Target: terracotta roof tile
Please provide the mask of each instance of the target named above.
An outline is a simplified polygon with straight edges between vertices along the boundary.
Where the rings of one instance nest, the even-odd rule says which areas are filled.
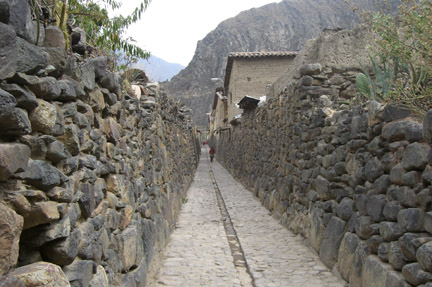
[[[299,53],[298,52],[292,51],[263,51],[259,52],[233,52],[229,53],[228,57],[235,58],[246,58],[265,57],[276,57],[295,56]]]

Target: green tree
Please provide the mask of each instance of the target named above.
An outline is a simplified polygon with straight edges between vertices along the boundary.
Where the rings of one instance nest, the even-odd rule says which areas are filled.
[[[128,58],[128,61],[140,58],[148,59],[150,53],[136,45],[134,39],[125,35],[127,28],[138,21],[142,17],[143,13],[152,0],[140,0],[137,6],[130,15],[124,16],[120,15],[111,17],[108,14],[108,9],[115,11],[121,7],[121,2],[116,0],[44,0],[40,3],[36,0],[32,0],[35,5],[49,7],[51,16],[56,18],[56,22],[68,39],[67,21],[73,19],[76,25],[85,30],[87,37],[87,43],[103,52],[112,55],[115,59],[120,56]]]

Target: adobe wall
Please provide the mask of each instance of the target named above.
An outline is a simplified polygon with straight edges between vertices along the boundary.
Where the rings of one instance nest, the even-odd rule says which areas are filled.
[[[227,97],[228,107],[228,122],[234,119],[235,115],[243,113],[240,109],[235,106],[243,97],[247,95],[258,99],[262,96],[267,94],[269,87],[289,66],[293,61],[294,56],[290,57],[274,57],[252,58],[234,58],[230,80],[229,89]]]
[[[348,62],[328,61],[318,56],[324,50],[311,43],[296,60],[296,68],[288,75],[284,75],[275,85],[275,97],[265,106],[243,116],[240,123],[231,130],[220,131],[220,141],[216,143],[216,158],[277,217],[292,231],[304,236],[325,264],[338,273],[353,286],[430,286],[432,279],[432,169],[430,158],[432,135],[432,110],[422,122],[410,118],[406,112],[372,102],[364,106],[350,106],[345,104],[355,95],[355,76],[359,70]],[[326,32],[320,36],[324,42],[333,43],[343,39],[348,43],[351,36],[357,39],[361,30]],[[314,40],[319,46],[320,41]]]
[[[38,45],[34,45],[35,22],[31,20],[30,10],[26,0],[9,2],[1,1],[0,36],[1,49],[0,68],[0,286],[144,286],[157,269],[161,252],[166,245],[199,160],[199,145],[197,134],[188,124],[188,115],[155,84],[148,84],[145,88],[147,95],[137,99],[121,89],[119,78],[108,69],[108,59],[104,57],[84,60],[78,55],[65,54],[63,35],[56,27],[42,28]]]

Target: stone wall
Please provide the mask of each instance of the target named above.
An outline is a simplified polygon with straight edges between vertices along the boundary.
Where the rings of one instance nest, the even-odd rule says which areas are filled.
[[[229,130],[221,131],[219,142],[215,143],[217,159],[259,199],[289,229],[304,236],[326,265],[338,273],[353,286],[432,286],[432,166],[430,160],[432,136],[432,110],[422,122],[408,117],[408,113],[402,110],[372,102],[365,106],[350,106],[342,104],[355,96],[354,81],[359,68],[347,65],[334,65],[337,61],[313,63],[313,51],[324,51],[311,44],[308,51],[300,54],[296,67],[289,78],[285,74],[285,86],[266,106],[244,114],[240,124]],[[350,36],[360,32],[356,30],[348,32],[326,32],[320,37],[330,43],[340,41],[340,36],[348,42]],[[283,79],[276,84],[282,87]]]
[[[26,0],[0,1],[0,229],[0,276],[0,286],[100,286],[144,286],[157,269],[161,251],[165,246],[198,163],[200,149],[196,131],[188,126],[188,117],[180,106],[165,95],[156,84],[148,84],[145,89],[147,94],[139,99],[130,96],[121,89],[120,79],[108,69],[110,63],[106,57],[83,60],[78,54],[66,55],[62,33],[55,27],[41,28],[38,45],[34,45],[36,26]]]

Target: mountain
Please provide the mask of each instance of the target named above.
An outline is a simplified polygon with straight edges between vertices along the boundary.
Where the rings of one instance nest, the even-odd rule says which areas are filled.
[[[151,81],[157,82],[161,82],[169,80],[175,75],[179,73],[185,67],[180,64],[170,63],[162,59],[152,55],[148,60],[141,59],[131,67],[140,69],[144,71]]]
[[[351,4],[347,4],[345,0],[285,0],[278,3],[272,3],[259,8],[255,8],[242,12],[235,17],[226,20],[221,23],[203,39],[199,41],[193,58],[189,65],[168,82],[163,84],[170,96],[182,98],[184,103],[191,107],[193,111],[192,117],[195,124],[205,126],[207,122],[206,114],[210,111],[215,86],[210,79],[215,77],[223,79],[228,55],[229,52],[276,51],[299,51],[307,40],[318,36],[323,29],[351,29],[360,22],[360,18],[354,10],[355,6],[368,10],[376,11],[376,0],[350,0]],[[390,0],[389,2],[396,2],[400,4],[400,0]]]

